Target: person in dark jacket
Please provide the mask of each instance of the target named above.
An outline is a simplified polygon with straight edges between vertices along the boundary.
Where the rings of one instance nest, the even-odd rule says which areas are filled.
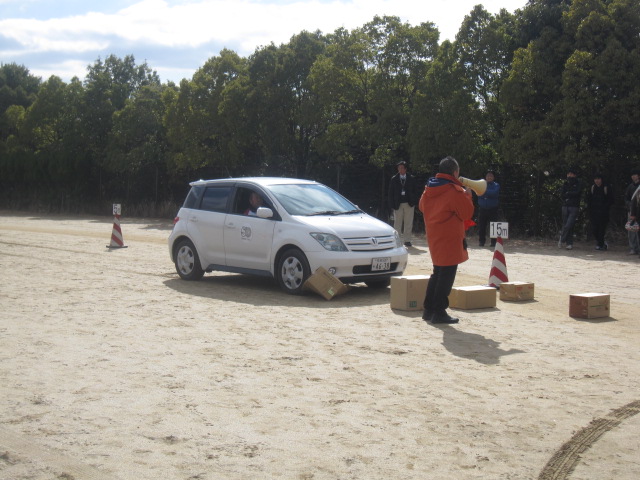
[[[640,170],[635,170],[631,172],[631,177],[632,183],[627,186],[624,197],[625,205],[627,208],[629,219],[631,214],[632,197],[640,185]],[[628,230],[629,254],[640,254],[640,240],[637,232]]]
[[[567,178],[563,185],[561,190],[562,208],[562,228],[560,238],[557,246],[561,249],[564,242],[567,250],[573,249],[573,229],[579,212],[582,189],[582,185],[580,181],[577,177],[577,169],[570,168],[567,174]]]
[[[412,246],[411,240],[414,217],[414,207],[418,202],[420,193],[416,178],[407,172],[407,165],[405,161],[401,161],[396,165],[398,173],[391,178],[388,194],[389,203],[394,212],[394,226],[405,246],[410,247]]]
[[[605,240],[605,236],[607,225],[609,221],[609,212],[614,199],[613,194],[612,187],[604,182],[602,174],[596,173],[593,179],[593,183],[588,190],[586,198],[587,202],[587,206],[594,235],[596,242],[595,250],[607,250],[608,246]]]
[[[478,196],[478,218],[479,240],[479,246],[484,247],[486,240],[486,231],[490,223],[498,221],[498,213],[500,186],[495,180],[495,173],[490,169],[485,175],[485,179],[487,183],[487,189],[483,195]],[[495,247],[496,242],[496,238],[490,238],[491,247]]]

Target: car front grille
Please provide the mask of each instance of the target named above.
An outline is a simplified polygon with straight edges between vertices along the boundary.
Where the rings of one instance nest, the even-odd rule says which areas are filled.
[[[346,237],[342,239],[350,251],[368,252],[373,251],[381,251],[396,248],[396,241],[394,236],[388,235],[390,236],[376,236],[354,237]]]

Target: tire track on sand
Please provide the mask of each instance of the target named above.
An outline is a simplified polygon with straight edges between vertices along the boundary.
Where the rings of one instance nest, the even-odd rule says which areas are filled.
[[[577,432],[571,439],[562,446],[550,460],[539,475],[538,480],[562,480],[567,478],[578,464],[581,454],[591,447],[601,436],[619,425],[625,420],[639,413],[640,411],[640,401],[634,401],[624,406],[614,410],[604,417],[594,420],[586,427]]]

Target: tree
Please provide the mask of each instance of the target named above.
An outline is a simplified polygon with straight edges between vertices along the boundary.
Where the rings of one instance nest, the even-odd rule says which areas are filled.
[[[33,102],[40,87],[41,82],[40,78],[32,75],[26,67],[18,65],[14,63],[8,64],[0,64],[0,141],[4,140],[10,135],[9,126],[9,119],[5,117],[5,113],[10,106],[19,106],[25,109],[29,107]]]
[[[554,0],[534,0],[523,12],[520,24],[531,25],[525,28],[526,35],[534,37],[525,47],[515,52],[510,73],[503,85],[502,99],[507,117],[502,153],[506,161],[516,161],[530,166],[532,170],[542,171],[551,169],[563,159],[557,146],[560,141],[558,117],[552,113],[553,108],[561,99],[560,89],[562,70],[570,49],[570,39],[564,34],[561,22],[562,14],[568,7],[569,2]]]
[[[426,77],[412,114],[409,132],[411,157],[414,167],[430,173],[435,165],[448,154],[460,159],[474,159],[480,148],[480,120],[478,106],[466,79],[462,65],[457,56],[455,46],[446,40],[440,47],[438,55]],[[468,172],[474,168],[470,162],[463,162]]]
[[[376,17],[372,21],[351,32],[339,28],[330,37],[330,42],[325,54],[314,64],[311,74],[313,86],[323,106],[327,125],[326,132],[317,144],[321,153],[339,164],[371,165],[379,168],[408,158],[407,135],[411,113],[417,98],[419,86],[437,50],[438,31],[430,22],[414,27],[403,23],[396,17]]]
[[[249,84],[247,108],[250,118],[254,119],[262,158],[262,168],[277,174],[307,177],[313,172],[317,157],[313,148],[316,140],[324,129],[318,96],[312,89],[309,76],[312,67],[326,47],[326,38],[319,32],[303,32],[290,38],[289,43],[276,47],[272,45],[257,50],[249,59]]]
[[[185,80],[181,82],[179,92],[168,107],[165,122],[171,150],[169,161],[171,167],[180,170],[190,170],[207,168],[226,176],[242,158],[238,152],[234,153],[230,147],[233,143],[232,137],[237,133],[228,129],[220,115],[221,104],[225,98],[225,90],[239,82],[246,76],[246,61],[230,50],[224,49],[219,56],[210,58],[194,75],[191,81]]]
[[[114,55],[110,55],[103,61],[99,59],[93,65],[88,67],[88,71],[84,84],[85,89],[83,107],[80,113],[83,142],[92,162],[98,171],[100,184],[98,190],[101,194],[104,188],[103,173],[114,170],[107,165],[107,154],[109,137],[113,124],[113,116],[115,112],[124,108],[127,100],[135,96],[140,89],[146,86],[159,86],[160,82],[157,73],[149,68],[146,63],[136,67],[134,57],[130,55],[121,60]]]
[[[556,113],[562,125],[562,135],[567,140],[564,149],[565,161],[572,161],[580,165],[587,171],[605,170],[615,177],[624,176],[637,158],[640,145],[637,134],[640,128],[640,85],[638,81],[640,70],[640,6],[635,2],[617,0],[610,2],[594,0],[576,0],[563,17],[565,32],[573,39],[574,49],[566,62],[561,85],[562,101],[556,105]]]
[[[124,177],[127,186],[126,195],[127,200],[131,199],[131,188],[135,181],[138,186],[135,192],[135,199],[140,200],[147,198],[153,198],[157,203],[158,197],[159,170],[165,166],[166,138],[163,122],[165,106],[162,96],[162,88],[154,85],[142,87],[136,96],[127,101],[124,108],[114,113],[113,127],[110,133],[108,149],[107,165],[111,172]],[[138,181],[140,173],[152,173],[153,182]]]
[[[501,103],[502,86],[509,73],[516,45],[516,35],[515,16],[503,9],[494,17],[479,4],[466,16],[456,37],[455,48],[465,76],[469,81],[470,92],[478,103],[480,119],[482,150],[476,158],[486,167],[497,164],[499,157],[498,153],[502,139],[505,121],[504,107]]]

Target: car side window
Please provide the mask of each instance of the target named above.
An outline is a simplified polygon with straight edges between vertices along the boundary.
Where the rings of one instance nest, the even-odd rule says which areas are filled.
[[[200,203],[205,188],[201,186],[193,186],[189,192],[185,200],[183,207],[191,209],[197,209]]]
[[[249,211],[253,210],[255,213],[255,210],[258,205],[274,209],[273,208],[268,200],[266,200],[262,194],[256,190],[251,189],[244,187],[237,187],[234,204],[231,212],[240,215],[250,215]],[[251,200],[252,196],[256,196],[260,200],[257,204],[253,204]]]
[[[210,187],[206,188],[202,201],[201,208],[203,210],[222,213],[226,212],[228,201],[232,188],[228,186],[217,186],[215,187]]]

